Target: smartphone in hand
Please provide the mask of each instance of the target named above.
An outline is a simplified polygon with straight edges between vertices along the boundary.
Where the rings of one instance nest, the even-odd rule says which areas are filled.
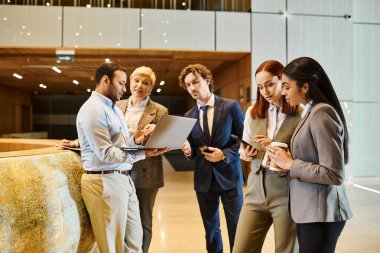
[[[253,145],[251,145],[245,141],[244,140],[243,141],[241,137],[231,134],[231,138],[234,139],[234,140],[240,142],[243,146],[245,150],[248,146],[251,150],[252,146]],[[255,150],[257,151],[256,147],[255,149],[254,147],[254,152]]]
[[[204,147],[200,147],[199,150],[204,152],[207,153],[211,153],[214,152],[207,148],[209,147],[206,146],[202,146]]]

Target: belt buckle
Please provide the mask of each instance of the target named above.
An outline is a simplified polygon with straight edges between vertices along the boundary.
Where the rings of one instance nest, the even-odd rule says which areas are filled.
[[[112,173],[114,173],[120,174],[128,176],[129,173],[128,170],[116,170]]]

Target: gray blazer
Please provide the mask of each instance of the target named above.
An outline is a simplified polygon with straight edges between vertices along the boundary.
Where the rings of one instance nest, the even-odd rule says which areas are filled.
[[[136,188],[156,188],[163,187],[164,185],[163,171],[162,158],[161,156],[157,156],[153,157],[148,157],[144,160],[139,161],[133,164],[133,167],[131,171],[131,177],[134,182]],[[168,114],[168,109],[165,107],[149,99],[148,103],[140,119],[139,124],[140,125],[144,126],[148,124],[156,124],[162,115]],[[129,99],[124,100],[119,100],[116,104],[122,111],[124,115],[128,106]]]
[[[294,161],[290,169],[290,210],[293,220],[297,223],[326,222],[333,222],[347,220],[351,218],[352,214],[343,183],[344,179],[344,157],[343,142],[345,134],[343,124],[338,114],[330,105],[323,103],[319,103],[315,105],[312,105],[309,111],[299,123],[291,139],[291,151]]]

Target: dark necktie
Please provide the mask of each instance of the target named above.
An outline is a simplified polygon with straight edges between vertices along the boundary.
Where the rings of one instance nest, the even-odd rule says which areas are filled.
[[[208,105],[204,106],[201,106],[201,110],[203,111],[203,131],[205,135],[208,140],[210,139],[210,133],[208,123],[207,117],[207,113]]]

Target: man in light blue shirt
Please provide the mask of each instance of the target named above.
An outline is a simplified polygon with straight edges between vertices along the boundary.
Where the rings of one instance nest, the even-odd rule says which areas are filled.
[[[78,113],[76,122],[78,135],[81,146],[81,155],[84,171],[81,181],[82,195],[87,209],[89,213],[99,252],[142,252],[142,238],[143,234],[139,212],[139,207],[134,185],[129,175],[133,163],[143,159],[147,156],[152,156],[161,154],[169,150],[156,150],[129,152],[124,152],[122,148],[133,146],[142,142],[153,129],[145,130],[138,127],[134,136],[130,136],[123,113],[115,104],[126,91],[126,82],[127,78],[126,71],[123,67],[115,63],[104,63],[96,70],[96,89],[92,93],[90,98],[83,104]]]

